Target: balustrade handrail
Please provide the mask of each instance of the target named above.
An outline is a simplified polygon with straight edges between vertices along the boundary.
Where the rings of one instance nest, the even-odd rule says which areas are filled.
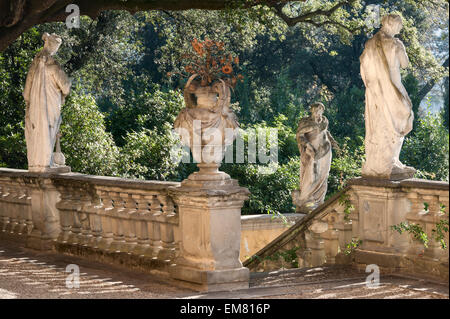
[[[179,182],[133,179],[131,179],[116,177],[91,175],[76,173],[41,173],[29,172],[28,170],[4,168],[0,168],[0,177],[30,177],[49,178],[62,181],[69,181],[88,182],[94,185],[113,186],[131,188],[152,189],[150,190],[165,189],[171,186],[180,186]]]

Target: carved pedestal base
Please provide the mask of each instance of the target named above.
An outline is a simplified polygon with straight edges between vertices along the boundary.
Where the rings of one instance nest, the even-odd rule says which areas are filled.
[[[217,171],[218,164],[199,164],[200,171],[193,174],[178,187],[169,188],[169,193],[178,207],[179,215],[179,224],[181,240],[180,255],[175,261],[175,265],[170,268],[171,277],[178,280],[180,284],[201,291],[207,291],[230,290],[248,288],[249,276],[249,270],[243,266],[239,259],[241,230],[241,208],[249,193],[247,189],[239,186],[236,180],[232,180],[227,174]]]
[[[296,213],[308,214],[312,212],[314,210],[322,203],[316,203],[313,201],[305,202],[299,205],[300,199],[299,201],[300,195],[300,190],[293,190],[291,195],[292,197],[293,202],[296,207]]]
[[[413,179],[404,180],[397,182],[388,180],[370,179],[359,178],[349,181],[356,199],[355,206],[355,212],[352,216],[353,235],[362,241],[361,245],[355,252],[355,263],[363,268],[369,264],[376,264],[384,272],[400,272],[444,278],[448,279],[448,249],[441,249],[436,241],[432,236],[437,223],[446,217],[441,211],[441,205],[448,206],[448,183],[445,190],[442,182]],[[390,227],[406,222],[408,225],[417,224],[427,235],[429,239],[428,247],[414,238],[413,234],[407,232],[399,233]],[[424,210],[424,203],[428,204],[428,210]]]
[[[399,181],[401,180],[413,178],[414,175],[416,171],[413,167],[405,166],[404,168],[400,168],[396,166],[394,166],[394,167],[389,174],[385,175],[378,174],[378,175],[367,172],[368,171],[364,166],[362,172],[362,176],[363,178],[372,179],[379,179],[384,180]]]
[[[58,236],[60,231],[59,218],[59,212],[56,207],[56,204],[59,199],[59,193],[53,185],[50,179],[44,178],[38,180],[38,184],[31,192],[31,200],[32,218],[34,227],[32,231],[28,236],[27,241],[27,247],[40,250],[49,250],[53,249],[56,239]]]
[[[69,166],[65,166],[64,164],[64,166],[44,167],[29,167],[29,172],[46,173],[70,173],[71,171],[71,167]]]

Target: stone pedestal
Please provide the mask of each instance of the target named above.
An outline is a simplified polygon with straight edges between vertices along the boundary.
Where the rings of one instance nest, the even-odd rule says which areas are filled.
[[[29,172],[38,173],[53,173],[57,174],[64,173],[69,173],[71,172],[71,168],[70,166],[62,165],[61,166],[47,167],[29,167]]]
[[[310,264],[311,262],[311,267],[315,267],[326,263],[326,259],[325,246],[324,240],[322,236],[328,229],[328,224],[320,221],[314,221],[308,229],[309,231],[305,236],[307,247],[311,252],[311,257]]]
[[[377,264],[385,272],[399,271],[414,274],[422,274],[437,277],[448,278],[448,249],[441,249],[433,237],[433,230],[441,219],[446,217],[439,210],[442,204],[448,212],[448,183],[415,179],[409,179],[396,182],[388,180],[380,180],[359,178],[349,181],[355,195],[355,208],[358,214],[352,218],[353,222],[353,234],[363,242],[355,252],[355,261],[357,265]],[[405,232],[401,234],[391,228],[392,225],[397,225],[402,222],[419,225],[426,232],[429,239],[429,247],[425,248],[423,244],[416,240],[412,235]],[[424,203],[428,203],[429,211],[424,211]]]
[[[40,250],[49,250],[53,249],[56,240],[60,232],[60,225],[59,212],[55,205],[59,199],[59,193],[53,185],[50,178],[36,178],[36,184],[32,185],[31,196],[31,201],[32,219],[34,227],[32,231],[28,236],[27,241],[27,247]]]
[[[170,270],[171,277],[180,281],[181,284],[200,291],[208,291],[231,290],[249,288],[249,270],[243,266],[239,259],[241,231],[241,208],[249,193],[247,189],[239,186],[236,180],[231,179],[228,174],[218,171],[219,164],[198,164],[200,171],[192,174],[178,187],[169,187],[169,193],[178,207],[180,239],[180,254]]]
[[[296,213],[303,214],[308,214],[310,213],[318,207],[322,202],[316,203],[312,200],[307,202],[305,202],[299,205],[298,203],[301,202],[300,199],[300,190],[297,189],[292,191],[291,195],[292,199],[293,202],[296,207]]]

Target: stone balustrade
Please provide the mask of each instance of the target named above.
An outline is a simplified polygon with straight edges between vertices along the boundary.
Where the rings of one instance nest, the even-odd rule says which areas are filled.
[[[130,263],[138,265],[150,264],[150,269],[167,267],[177,255],[179,238],[178,217],[174,203],[168,195],[168,188],[172,186],[176,187],[180,183],[154,181],[132,180],[110,177],[92,176],[75,173],[57,174],[46,174],[32,173],[22,170],[0,169],[0,228],[3,234],[12,234],[21,235],[27,242],[29,247],[41,249],[53,249],[74,254],[92,256],[103,261]]]
[[[55,251],[63,253],[82,256],[102,262],[118,264],[175,279],[178,284],[204,291],[241,289],[248,287],[249,273],[239,259],[239,252],[241,236],[241,208],[248,195],[248,190],[239,186],[237,182],[225,174],[215,173],[211,175],[194,173],[192,178],[181,183],[124,179],[120,178],[84,175],[77,173],[35,172],[1,168],[0,173],[0,236],[20,236],[30,248]]]
[[[246,261],[243,265],[254,271],[268,271],[281,268],[302,267],[312,267],[328,264],[347,263],[364,270],[367,264],[376,264],[384,272],[400,272],[425,275],[448,280],[449,248],[443,249],[435,237],[436,224],[449,218],[449,184],[445,182],[411,179],[394,181],[358,178],[349,181],[349,185],[339,193],[333,196],[315,210],[306,216]],[[428,247],[407,232],[400,234],[391,227],[403,222],[419,225],[429,238]],[[449,245],[449,233],[444,231],[444,241]]]
[[[23,181],[10,176],[0,175],[0,232],[18,237],[25,240],[27,235],[30,234],[33,228],[33,224],[31,212],[31,200],[30,189],[25,186]]]
[[[448,247],[444,249],[436,239],[435,232],[438,223],[449,218],[449,184],[445,182],[411,179],[396,182],[361,178],[352,181],[351,186],[354,193],[353,203],[355,208],[351,216],[353,225],[352,236],[361,240],[361,246],[355,251],[354,262],[363,268],[368,264],[377,264],[385,272],[400,271],[413,274],[419,274],[448,279],[448,271],[449,251]],[[400,233],[392,229],[392,225],[399,225],[403,222],[418,225],[425,233],[429,241],[427,247],[408,232]],[[449,232],[443,232],[445,243],[449,244]]]
[[[59,250],[66,250],[80,254],[90,253],[96,255],[101,254],[103,259],[106,256],[115,261],[122,256],[134,255],[140,259],[166,265],[176,257],[179,239],[178,228],[178,217],[175,206],[167,191],[169,187],[178,185],[180,183],[170,182],[146,181],[104,177],[81,177],[65,174],[53,178],[53,182],[62,197],[56,206],[60,213],[61,231],[57,239],[57,246]]]

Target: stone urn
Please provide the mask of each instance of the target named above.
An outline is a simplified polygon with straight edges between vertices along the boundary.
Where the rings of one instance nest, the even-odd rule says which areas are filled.
[[[217,291],[240,289],[249,288],[249,270],[243,266],[239,259],[241,231],[241,209],[249,194],[248,188],[240,187],[237,180],[231,179],[229,175],[218,170],[227,146],[231,144],[235,138],[238,125],[235,114],[230,110],[230,88],[224,81],[219,80],[209,86],[202,86],[200,82],[195,80],[198,75],[192,75],[184,88],[184,95],[186,106],[179,114],[174,125],[180,135],[182,143],[190,147],[194,158],[200,170],[192,174],[178,186],[169,187],[168,192],[178,208],[180,243],[179,255],[174,262],[174,266],[169,269],[169,274],[181,284],[200,291]]]
[[[237,134],[238,124],[236,116],[230,108],[230,88],[224,81],[220,79],[211,85],[203,87],[195,77],[199,76],[195,74],[190,77],[185,86],[184,91],[184,96],[186,107],[181,110],[174,124],[175,130],[179,133],[182,143],[190,148],[194,160],[198,163],[199,171],[192,174],[187,178],[190,180],[226,180],[230,179],[229,175],[218,170],[225,153],[226,147],[232,144]]]

